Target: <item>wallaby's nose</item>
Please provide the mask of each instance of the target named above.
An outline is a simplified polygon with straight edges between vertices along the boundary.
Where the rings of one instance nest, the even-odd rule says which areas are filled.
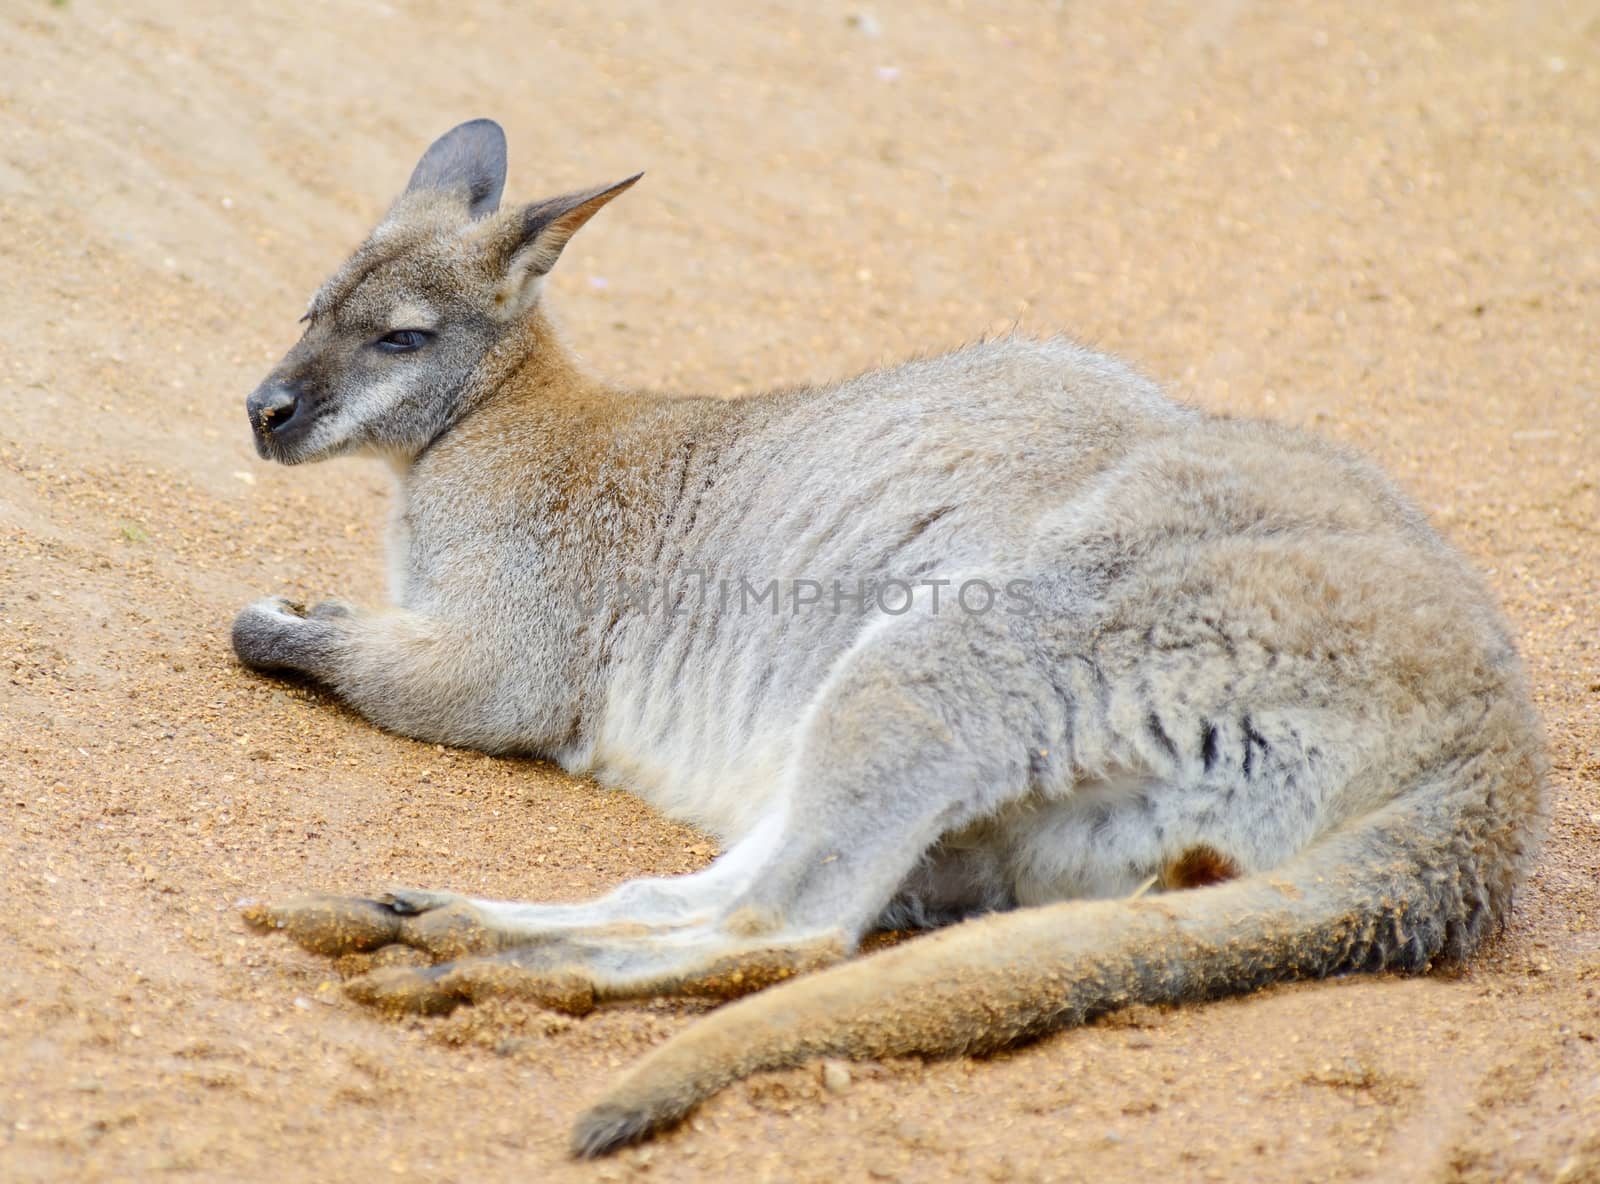
[[[298,398],[295,392],[286,386],[275,384],[259,388],[246,399],[247,412],[254,431],[264,438],[286,425],[293,417],[298,405]]]

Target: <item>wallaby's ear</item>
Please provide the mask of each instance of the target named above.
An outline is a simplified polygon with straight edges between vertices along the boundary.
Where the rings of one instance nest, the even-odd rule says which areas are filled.
[[[522,293],[553,267],[570,238],[596,213],[611,200],[629,188],[643,176],[642,172],[614,184],[547,199],[530,205],[523,210],[506,258],[506,272],[503,301],[519,304]]]
[[[459,125],[443,135],[430,146],[415,167],[406,190],[407,194],[422,190],[461,190],[465,196],[471,218],[481,218],[498,210],[507,172],[507,152],[504,132],[494,120],[476,119]]]

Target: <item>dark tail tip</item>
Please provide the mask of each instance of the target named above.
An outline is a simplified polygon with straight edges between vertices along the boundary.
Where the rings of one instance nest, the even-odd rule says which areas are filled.
[[[662,1124],[646,1111],[603,1102],[589,1110],[579,1118],[572,1135],[571,1150],[575,1157],[585,1159],[599,1158],[626,1146],[639,1142],[650,1136]]]

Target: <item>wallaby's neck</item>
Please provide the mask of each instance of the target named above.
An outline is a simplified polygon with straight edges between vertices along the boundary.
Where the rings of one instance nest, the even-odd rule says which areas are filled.
[[[568,348],[542,308],[536,307],[519,326],[507,333],[486,356],[462,410],[466,414],[490,408],[516,407],[518,413],[541,419],[553,416],[583,421],[594,417],[609,418],[614,412],[636,404],[648,397],[618,389],[588,374]]]
[[[736,433],[743,417],[738,401],[654,394],[615,387],[585,372],[543,313],[536,310],[510,340],[503,340],[486,360],[455,424],[430,452],[429,473],[451,480],[504,482],[518,486],[524,495],[561,507],[568,527],[584,519],[643,541],[671,514],[673,500],[683,494],[686,472],[713,463],[720,446]]]

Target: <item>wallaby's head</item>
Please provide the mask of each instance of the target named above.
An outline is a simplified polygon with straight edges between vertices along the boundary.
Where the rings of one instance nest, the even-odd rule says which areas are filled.
[[[316,293],[305,316],[307,327],[301,339],[246,401],[258,453],[291,464],[365,450],[402,460],[416,456],[454,420],[492,350],[523,328],[538,299],[540,284],[571,236],[601,207],[639,178],[502,211],[499,206],[506,173],[506,138],[496,122],[480,119],[459,125],[436,141],[420,159],[404,192],[369,238]]]

